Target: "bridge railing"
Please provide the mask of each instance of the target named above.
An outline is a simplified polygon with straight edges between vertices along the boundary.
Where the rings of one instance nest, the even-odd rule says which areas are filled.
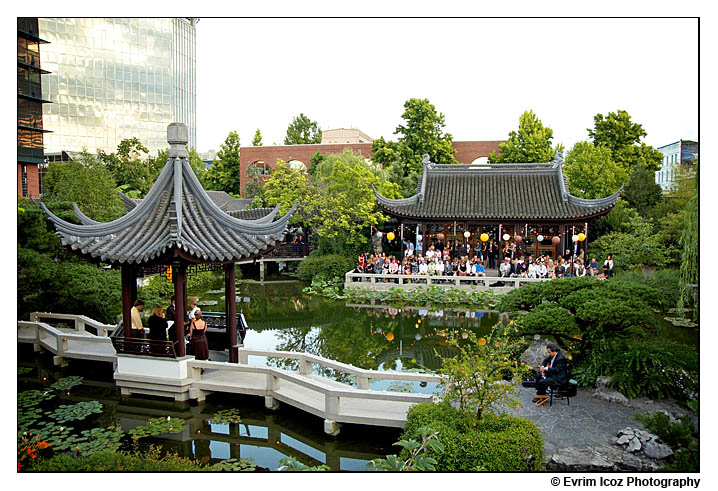
[[[44,348],[60,358],[78,358],[102,361],[114,361],[116,352],[109,337],[91,335],[82,331],[74,333],[64,331],[43,322],[33,321],[18,321],[18,342],[31,343]]]
[[[429,382],[441,382],[442,378],[437,375],[431,374],[396,372],[369,370],[364,369],[311,354],[294,352],[239,348],[239,362],[247,365],[249,356],[264,356],[273,358],[294,359],[300,361],[299,374],[304,375],[312,374],[312,363],[357,377],[357,388],[369,390],[369,379]]]
[[[535,278],[484,276],[453,276],[418,274],[414,275],[392,274],[358,273],[347,272],[345,275],[345,286],[365,286],[367,283],[371,285],[396,285],[400,287],[404,285],[417,285],[462,286],[469,285],[489,287],[492,283],[501,282],[506,286],[517,288],[523,284],[547,281],[551,278]]]
[[[325,361],[332,361],[319,357],[290,352],[280,352],[268,350],[246,350],[240,349],[240,365],[226,362],[201,361],[195,360],[190,363],[194,371],[193,377],[201,380],[201,375],[200,369],[219,370],[243,373],[263,373],[266,378],[266,384],[263,392],[266,397],[271,397],[283,400],[279,392],[282,387],[282,381],[303,387],[309,390],[320,393],[324,396],[324,408],[322,416],[327,419],[337,421],[342,421],[341,406],[341,398],[355,398],[412,403],[429,402],[433,396],[429,394],[408,393],[362,389],[342,388],[323,383],[315,379],[311,379],[301,375],[307,375],[275,367],[261,366],[251,366],[242,361],[242,351],[256,353],[270,353],[272,357],[278,353],[291,354],[284,358],[302,359],[305,355]],[[354,370],[387,375],[382,378],[395,379],[399,376],[421,376],[425,379],[441,379],[437,376],[429,374],[409,374],[363,370],[352,367]]]
[[[107,337],[114,331],[116,326],[102,323],[83,315],[50,313],[46,312],[34,312],[30,314],[30,319],[34,321],[40,321],[43,319],[51,319],[55,321],[67,322],[69,328],[71,324],[79,332],[88,332],[96,336]]]

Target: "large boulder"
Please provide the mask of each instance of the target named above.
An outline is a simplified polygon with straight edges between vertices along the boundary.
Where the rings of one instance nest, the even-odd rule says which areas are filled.
[[[607,388],[599,387],[594,389],[592,393],[592,397],[601,400],[608,402],[621,404],[628,405],[629,400],[621,393]]]
[[[548,341],[541,339],[533,340],[527,349],[521,354],[521,361],[533,368],[538,369],[542,362],[547,356],[546,345]]]

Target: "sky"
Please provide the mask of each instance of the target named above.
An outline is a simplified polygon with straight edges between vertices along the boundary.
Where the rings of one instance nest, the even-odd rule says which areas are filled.
[[[586,140],[595,115],[625,109],[646,131],[645,143],[658,147],[683,139],[698,139],[698,19],[683,19],[242,19],[201,18],[197,26],[197,151],[217,150],[230,131],[238,131],[243,146],[250,145],[257,127],[262,133],[264,145],[282,144],[288,124],[302,112],[324,129],[357,127],[373,138],[397,139],[393,132],[402,121],[403,105],[408,98],[427,98],[445,117],[445,130],[456,140],[503,140],[517,127],[521,113],[531,108],[554,133],[554,143],[562,143],[569,149],[578,141]]]

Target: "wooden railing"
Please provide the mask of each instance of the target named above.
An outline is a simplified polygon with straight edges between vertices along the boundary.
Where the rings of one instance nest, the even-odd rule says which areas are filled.
[[[345,275],[345,287],[355,286],[362,287],[367,284],[387,286],[396,285],[401,288],[407,285],[415,286],[419,285],[424,286],[432,285],[443,286],[479,286],[488,287],[495,283],[504,283],[496,286],[518,287],[522,284],[547,281],[551,278],[499,277],[493,276],[445,276],[422,274],[411,275],[397,274],[356,273],[348,272]]]

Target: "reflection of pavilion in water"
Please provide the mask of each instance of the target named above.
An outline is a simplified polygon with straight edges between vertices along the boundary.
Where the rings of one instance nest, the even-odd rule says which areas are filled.
[[[382,334],[382,321],[388,321],[392,328],[393,342],[397,349],[380,354],[377,359],[380,365],[399,359],[412,360],[420,367],[437,371],[441,366],[442,358],[455,356],[457,351],[445,345],[446,339],[453,333],[460,336],[464,332],[473,331],[478,334],[489,329],[500,320],[499,311],[475,311],[465,308],[447,308],[407,307],[397,308],[379,304],[345,304],[350,308],[366,310],[368,315],[376,317],[376,321],[372,321],[372,331]]]
[[[250,398],[214,399],[224,407],[209,409],[214,404],[192,405],[187,402],[171,402],[166,400],[121,396],[113,381],[91,380],[86,378],[81,386],[69,395],[57,394],[61,404],[68,404],[94,400],[103,404],[104,414],[113,414],[123,433],[145,424],[149,418],[164,417],[180,418],[186,422],[182,433],[163,435],[154,439],[170,451],[211,464],[230,458],[254,458],[256,464],[276,471],[282,458],[292,457],[309,466],[328,464],[332,470],[365,470],[366,463],[391,451],[390,444],[398,438],[399,430],[390,429],[385,452],[377,448],[377,443],[353,437],[349,427],[342,432],[342,438],[327,437],[323,432],[321,419],[316,418],[316,424],[308,424],[306,412],[296,416],[292,408],[283,408],[274,412],[265,409]],[[18,365],[36,369],[30,375],[18,375],[19,384],[49,384],[66,375],[57,369],[48,367],[38,359],[20,361]],[[208,422],[214,410],[225,409],[229,407],[240,407],[241,424],[213,425]],[[359,436],[366,431],[379,431],[359,425],[356,432]],[[387,428],[381,428],[381,432],[386,433]]]

